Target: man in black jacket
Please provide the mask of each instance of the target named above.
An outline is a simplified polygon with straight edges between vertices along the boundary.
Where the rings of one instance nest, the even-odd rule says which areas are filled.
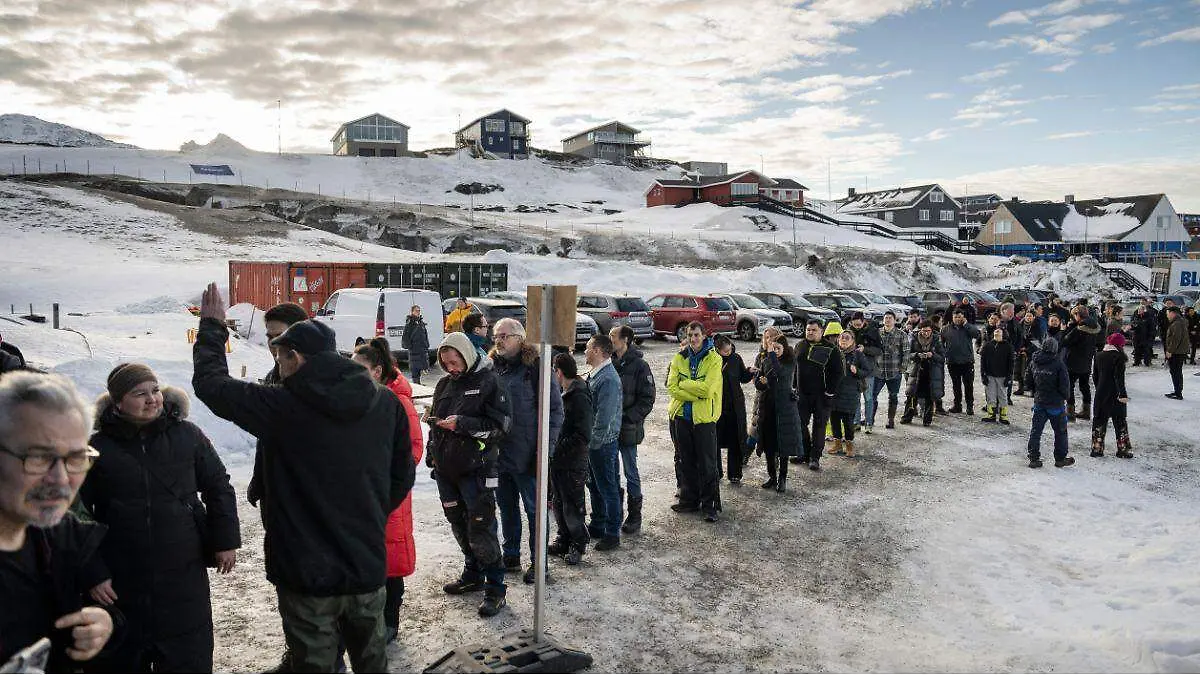
[[[68,511],[97,453],[87,445],[92,423],[92,408],[62,376],[33,373],[11,373],[0,379],[0,666],[44,637],[51,640],[47,673],[76,671],[106,648],[117,647],[113,629],[122,630],[124,622],[118,609],[91,606],[87,591],[109,576],[100,558],[99,545],[106,529],[102,525],[80,522]]]
[[[1061,345],[1066,351],[1065,361],[1069,375],[1070,391],[1068,398],[1068,420],[1090,420],[1092,399],[1090,381],[1094,357],[1099,347],[1103,345],[1105,337],[1097,320],[1091,317],[1086,306],[1078,305],[1071,310],[1072,320],[1063,335]],[[1075,389],[1077,381],[1081,396],[1081,407],[1076,409]]]
[[[412,487],[415,475],[406,413],[396,397],[375,383],[364,368],[337,353],[333,331],[323,324],[307,320],[293,325],[271,343],[283,386],[266,386],[229,377],[225,355],[224,301],[212,283],[202,297],[200,326],[194,350],[193,388],[197,396],[215,413],[265,441],[262,473],[267,579],[276,586],[287,647],[295,670],[332,672],[342,637],[355,672],[383,672],[387,669],[383,612],[386,575],[385,526],[388,515],[399,506]]]
[[[1150,303],[1149,298],[1143,297],[1142,303],[1135,311],[1130,321],[1133,344],[1133,366],[1141,365],[1150,366],[1154,355],[1153,346],[1158,327],[1158,313]]]
[[[564,555],[568,565],[579,565],[590,538],[586,525],[585,487],[589,472],[589,452],[594,416],[590,391],[585,380],[579,377],[576,362],[570,354],[560,353],[554,359],[554,372],[562,391],[564,419],[550,461],[550,481],[553,509],[557,526],[557,536],[547,550],[552,555]]]
[[[817,320],[811,320],[806,324],[805,339],[797,348],[795,381],[794,388],[798,395],[797,405],[802,424],[803,457],[797,462],[795,457],[791,458],[794,463],[807,463],[811,470],[817,472],[825,441],[824,435],[833,400],[845,371],[844,360],[840,350],[822,341],[823,327]]]
[[[480,354],[465,334],[456,331],[447,335],[437,351],[438,361],[447,375],[437,383],[426,419],[431,428],[427,448],[427,464],[432,467],[445,515],[464,556],[464,567],[460,578],[443,586],[445,593],[457,595],[484,589],[484,598],[478,609],[482,616],[495,616],[505,605],[504,567],[496,529],[496,489],[498,485],[499,442],[511,427],[511,405],[506,391],[494,369],[491,359]]]
[[[627,325],[612,328],[608,334],[614,346],[612,358],[615,369],[621,381],[622,393],[622,417],[618,445],[622,467],[625,477],[628,506],[626,519],[621,529],[624,533],[631,534],[639,531],[642,523],[643,496],[637,462],[637,447],[644,439],[644,421],[653,408],[656,391],[652,372],[642,353],[634,347],[635,335],[632,328]]]
[[[268,344],[294,324],[308,319],[307,313],[301,306],[295,303],[288,302],[275,305],[264,313],[264,328]],[[263,442],[260,438],[256,444],[253,473],[247,488],[247,501],[253,506],[257,506],[262,497],[262,472]],[[281,381],[277,366],[272,368],[262,380],[264,385],[280,385]],[[274,352],[274,347],[268,347]]]
[[[952,384],[954,400],[950,413],[963,413],[962,405],[965,399],[966,415],[973,415],[974,391],[973,385],[974,379],[975,344],[981,341],[980,331],[968,322],[965,312],[957,308],[953,313],[951,322],[942,328],[941,335],[948,370]]]
[[[13,371],[25,369],[27,366],[23,356],[18,348],[10,343],[4,342],[2,334],[0,336],[0,374]]]

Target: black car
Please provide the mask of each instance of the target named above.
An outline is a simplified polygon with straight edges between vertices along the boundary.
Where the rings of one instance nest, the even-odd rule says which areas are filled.
[[[835,313],[843,325],[847,324],[853,314],[857,312],[862,312],[867,320],[873,323],[882,319],[883,311],[873,312],[861,303],[847,296],[833,293],[811,293],[805,295],[813,304],[831,311]]]
[[[1022,288],[999,288],[986,291],[991,295],[999,299],[1004,300],[1011,296],[1015,301],[1018,306],[1025,304],[1044,303],[1045,297],[1040,293],[1032,289]]]
[[[923,301],[919,296],[913,295],[884,295],[889,301],[910,306],[910,307],[923,313],[925,309],[925,305]]]
[[[782,292],[750,292],[749,295],[757,298],[770,308],[786,312],[792,316],[795,327],[798,332],[802,333],[804,325],[811,319],[818,320],[823,327],[829,320],[835,320],[839,318],[836,312],[817,306],[806,297],[792,293]]]

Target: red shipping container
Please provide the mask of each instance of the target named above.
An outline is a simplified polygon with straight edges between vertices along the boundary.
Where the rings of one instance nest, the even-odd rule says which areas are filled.
[[[334,291],[344,288],[366,288],[366,263],[288,262],[229,261],[230,305],[248,302],[263,310],[285,301],[294,302],[302,306],[312,317]]]

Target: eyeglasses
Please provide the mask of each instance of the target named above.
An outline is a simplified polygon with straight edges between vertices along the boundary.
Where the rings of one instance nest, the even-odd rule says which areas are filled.
[[[499,333],[494,334],[494,342],[500,342],[514,336],[513,334]]]
[[[23,470],[26,475],[44,475],[53,470],[54,466],[61,461],[67,474],[82,474],[90,470],[100,453],[90,446],[85,449],[70,452],[65,455],[60,455],[49,453],[37,453],[19,454],[0,444],[0,452],[13,456],[22,461]]]

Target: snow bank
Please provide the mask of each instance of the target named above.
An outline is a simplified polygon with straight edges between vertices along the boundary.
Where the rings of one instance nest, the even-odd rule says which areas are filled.
[[[1106,212],[1101,216],[1085,216],[1079,213],[1076,203],[1070,205],[1062,224],[1062,240],[1066,242],[1074,242],[1095,241],[1101,239],[1119,240],[1124,234],[1142,225],[1135,217],[1124,213],[1137,205],[1123,202],[1114,202],[1097,208]]]
[[[116,308],[117,312],[123,314],[148,314],[171,313],[188,310],[189,304],[170,296],[158,296],[144,301],[123,305]]]
[[[0,114],[0,143],[31,144],[65,147],[133,148],[132,146],[111,141],[97,134],[61,124],[42,120],[36,117],[18,114]]]
[[[996,286],[1031,288],[1048,291],[1052,291],[1069,298],[1094,295],[1103,291],[1114,294],[1122,292],[1106,275],[1102,266],[1091,256],[1073,256],[1064,263],[1038,261],[1016,265],[1010,264],[997,266]]]

